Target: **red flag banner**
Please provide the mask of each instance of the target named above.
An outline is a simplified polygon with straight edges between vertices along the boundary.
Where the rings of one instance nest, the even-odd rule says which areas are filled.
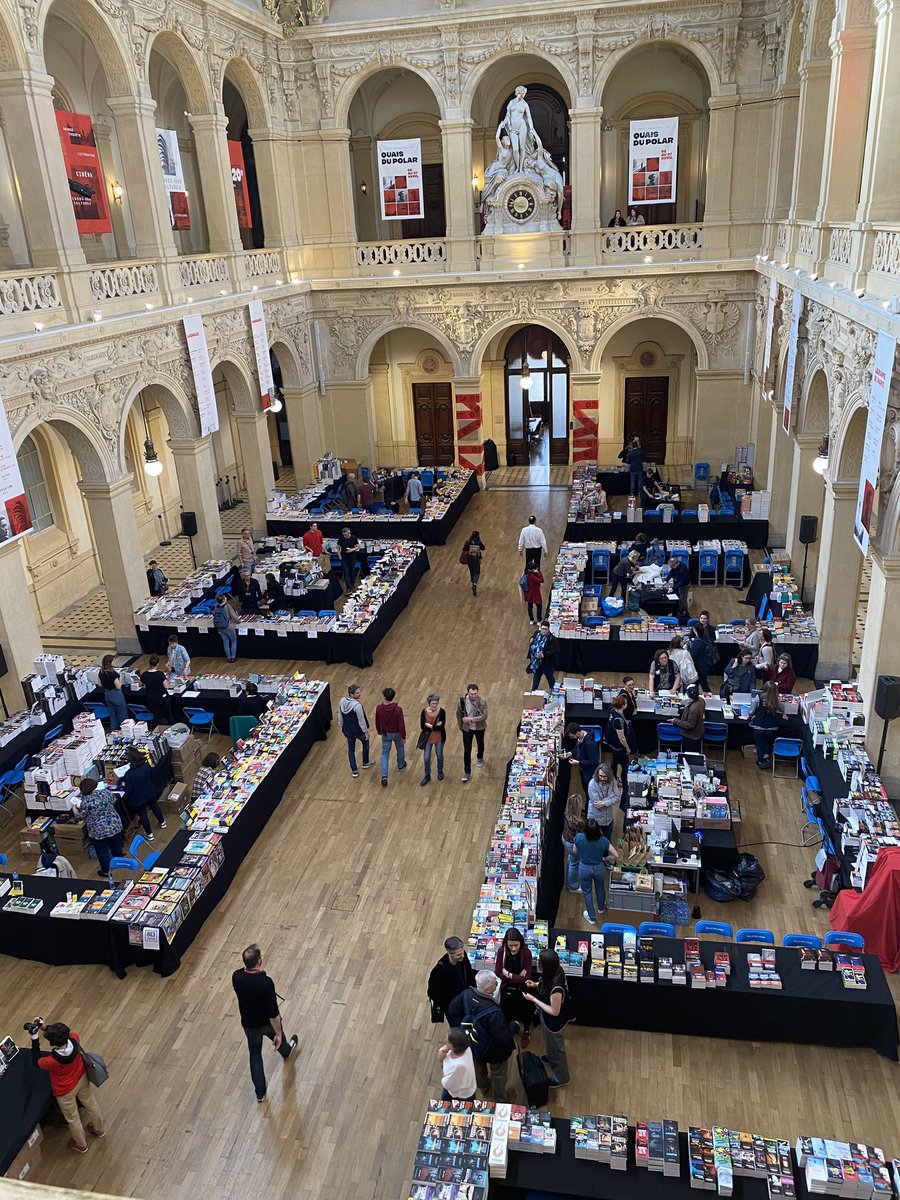
[[[55,112],[73,208],[79,233],[111,233],[111,228],[104,180],[90,116],[61,111]]]

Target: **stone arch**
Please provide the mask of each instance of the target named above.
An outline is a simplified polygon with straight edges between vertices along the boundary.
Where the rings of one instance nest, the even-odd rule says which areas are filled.
[[[387,62],[373,61],[357,73],[347,78],[338,91],[335,102],[335,121],[338,128],[348,127],[351,103],[362,85],[376,74],[394,70],[403,70],[419,77],[431,91],[437,103],[441,119],[446,119],[446,107],[444,94],[434,75],[427,69],[412,65],[405,61]]]
[[[127,48],[120,39],[119,33],[97,5],[88,0],[50,0],[37,14],[38,32],[37,36],[38,44],[43,46],[45,38],[47,17],[54,14],[64,20],[68,18],[91,42],[102,63],[109,97],[137,96],[140,90],[136,72]]]
[[[704,71],[710,96],[717,96],[721,83],[718,65],[708,48],[703,44],[671,30],[667,30],[664,37],[657,37],[650,31],[645,32],[627,47],[610,55],[602,66],[593,90],[593,97],[596,104],[602,105],[604,90],[614,72],[634,52],[651,44],[663,46],[668,45],[689,53]]]
[[[823,434],[829,430],[829,383],[824,368],[817,363],[807,373],[797,414],[795,427],[798,435],[812,435]]]
[[[48,425],[64,439],[81,469],[83,482],[92,484],[112,482],[121,477],[122,473],[118,463],[114,463],[107,447],[103,444],[90,420],[75,411],[52,408],[48,411],[32,410],[25,413],[21,422],[13,431],[13,447],[17,451],[26,437],[43,425]]]
[[[20,70],[25,66],[21,40],[18,34],[12,16],[7,12],[4,5],[0,5],[0,70]]]
[[[400,324],[395,322],[381,326],[368,335],[360,345],[357,352],[354,374],[356,380],[362,382],[368,379],[371,354],[378,341],[387,334],[398,332],[403,329],[415,329],[434,339],[443,351],[445,357],[452,365],[454,376],[463,377],[467,375],[464,360],[459,349],[445,334],[426,322],[406,319]]]
[[[505,332],[527,325],[543,326],[556,334],[565,345],[570,357],[570,376],[584,372],[585,368],[572,330],[553,318],[540,312],[536,312],[525,317],[518,315],[497,321],[486,329],[470,352],[471,369],[463,373],[468,376],[475,377],[481,372],[484,353],[492,340]]]
[[[150,56],[154,50],[171,65],[181,81],[190,110],[194,114],[205,114],[214,110],[214,100],[203,67],[186,41],[176,33],[168,30],[163,30],[156,35],[149,45],[146,58],[149,84],[149,68]]]
[[[829,462],[836,465],[836,469],[829,468],[829,474],[834,481],[858,482],[861,470],[868,414],[868,408],[860,397],[855,404],[847,405],[834,436],[834,443],[829,452]]]
[[[254,131],[269,129],[270,123],[266,95],[255,72],[247,61],[236,56],[227,62],[223,74],[223,80],[228,79],[237,90],[243,102],[247,117],[248,131],[252,138]]]
[[[786,50],[782,62],[783,84],[799,85],[799,70],[803,55],[805,35],[807,26],[803,18],[803,6],[798,4],[790,25]]]
[[[460,104],[464,117],[471,117],[474,100],[482,83],[490,71],[506,60],[519,58],[536,60],[546,65],[550,73],[557,75],[561,78],[568,92],[569,106],[573,107],[579,91],[575,74],[570,65],[562,56],[555,57],[528,43],[519,50],[501,52],[476,67],[468,77],[460,99]]]
[[[696,370],[705,370],[709,369],[709,357],[707,348],[696,326],[675,312],[654,307],[633,310],[619,318],[606,328],[595,347],[589,369],[593,373],[600,372],[603,355],[609,343],[616,334],[633,323],[650,318],[670,322],[683,330],[691,340],[697,355]]]
[[[248,365],[235,356],[221,356],[211,363],[211,372],[220,369],[228,385],[234,400],[234,412],[261,412],[257,385],[251,374]]]
[[[141,392],[153,399],[165,416],[169,432],[169,439],[175,441],[193,440],[199,437],[199,422],[192,403],[184,391],[172,379],[155,375],[135,381],[125,398],[120,426],[118,452],[120,464],[124,467],[128,417]]]
[[[302,388],[305,374],[303,362],[288,339],[282,335],[278,334],[270,341],[269,349],[271,353],[275,354],[281,371],[283,386],[290,388]]]

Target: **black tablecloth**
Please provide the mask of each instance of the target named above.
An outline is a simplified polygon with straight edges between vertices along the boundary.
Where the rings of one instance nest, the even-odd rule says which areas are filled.
[[[780,992],[749,987],[746,953],[759,947],[700,941],[700,955],[705,966],[712,969],[715,950],[728,950],[731,957],[731,974],[726,988],[698,989],[659,981],[651,985],[569,975],[568,986],[579,1025],[760,1041],[776,1041],[823,1045],[869,1047],[896,1061],[898,1041],[897,1013],[893,998],[877,955],[864,955],[868,988],[859,992],[844,988],[838,973],[802,970],[798,949],[776,948],[776,965],[784,986]],[[684,962],[684,941],[679,939],[654,938],[654,954]],[[587,936],[584,931],[550,930],[550,945],[559,933],[566,933],[571,950]],[[621,940],[618,935],[607,935],[613,943]]]
[[[647,675],[656,650],[667,648],[671,639],[655,640],[619,640],[619,626],[611,624],[609,640],[596,640],[560,638],[555,663],[556,672],[589,675],[599,672],[630,673],[645,687],[642,677]],[[796,643],[777,641],[777,651],[790,653],[798,677],[813,679],[817,664],[819,647],[817,643]],[[736,643],[716,642],[720,661],[710,669],[709,675],[722,675],[729,660],[735,655]]]
[[[130,946],[125,923],[54,918],[49,915],[55,904],[65,898],[67,891],[80,892],[103,884],[97,880],[68,880],[23,875],[24,894],[41,897],[45,903],[36,917],[0,911],[0,953],[53,965],[96,963],[107,966],[122,978],[128,965],[153,965],[157,973],[166,976],[178,969],[181,958],[228,889],[238,869],[281,800],[287,786],[315,743],[325,738],[332,719],[330,692],[326,687],[303,726],[253,793],[253,799],[243,810],[223,839],[224,859],[220,869],[204,891],[169,945],[163,934],[159,953]],[[182,829],[161,853],[157,866],[176,866],[191,835]]]
[[[446,543],[453,529],[469,502],[479,489],[477,477],[473,474],[443,516],[437,520],[426,521],[419,517],[380,519],[376,514],[364,520],[358,516],[349,522],[349,526],[358,537],[367,539],[408,540],[422,541],[425,545],[442,545]],[[279,534],[294,537],[301,536],[314,520],[326,538],[337,537],[348,522],[324,516],[309,515],[297,520],[267,518],[267,531],[269,535]]]
[[[767,520],[711,516],[709,523],[700,523],[695,520],[682,521],[677,518],[670,523],[652,522],[633,522],[614,520],[609,522],[568,520],[565,532],[565,542],[600,541],[604,540],[631,541],[641,532],[653,537],[687,540],[694,544],[702,540],[717,538],[742,540],[752,549],[764,549],[768,544],[769,524]]]
[[[375,650],[401,612],[407,605],[418,582],[431,566],[424,548],[415,558],[399,582],[393,594],[385,601],[371,625],[364,633],[320,632],[315,638],[306,633],[289,632],[283,637],[273,630],[258,636],[251,631],[237,637],[238,658],[305,660],[332,663],[344,662],[363,668],[373,665]],[[179,633],[179,640],[192,657],[222,657],[222,642],[216,630],[189,628],[186,633]],[[166,642],[172,627],[152,626],[147,630],[136,630],[142,649],[148,653],[159,653],[161,644]]]
[[[671,718],[638,711],[633,722],[640,751],[656,753],[657,743],[657,725]],[[753,737],[748,721],[737,718],[726,720],[720,711],[708,711],[707,720],[711,723],[724,723],[728,725],[728,747],[734,749],[752,743]],[[611,711],[607,705],[598,710],[587,704],[566,704],[566,722],[577,722],[585,727],[594,726],[603,727]],[[803,740],[806,727],[800,716],[789,716],[778,731],[779,736]]]
[[[36,1126],[44,1117],[51,1103],[51,1089],[49,1073],[38,1068],[32,1060],[30,1047],[20,1049],[0,1078],[0,1176],[4,1175]],[[33,1014],[24,1014],[30,1020]]]
[[[13,767],[26,755],[31,755],[40,749],[44,738],[49,731],[61,724],[63,733],[71,732],[73,717],[82,710],[82,700],[68,701],[45,725],[31,727],[19,735],[0,750],[0,775]]]
[[[856,852],[852,850],[846,854],[841,848],[841,833],[836,819],[835,806],[837,800],[846,798],[849,793],[849,785],[844,779],[836,760],[825,758],[820,749],[813,747],[812,732],[805,724],[800,735],[804,743],[804,752],[810,767],[821,786],[822,799],[819,806],[822,822],[841,865],[841,886],[847,888],[851,886],[851,868],[856,858]]]

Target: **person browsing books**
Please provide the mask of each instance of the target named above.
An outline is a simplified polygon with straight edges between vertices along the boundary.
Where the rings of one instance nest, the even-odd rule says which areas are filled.
[[[252,716],[260,720],[267,708],[268,702],[265,697],[260,695],[257,684],[249,680],[246,685],[244,695],[239,702],[236,716]]]
[[[459,995],[475,983],[475,973],[467,954],[464,943],[459,937],[451,936],[444,940],[445,953],[434,966],[430,973],[427,986],[427,994],[431,1007],[431,1021],[435,1023],[448,1019],[447,1015],[451,1002]]]
[[[151,830],[147,809],[151,811],[158,822],[161,829],[165,829],[167,824],[157,800],[158,793],[151,768],[144,755],[134,747],[130,747],[125,754],[129,769],[122,780],[125,800],[129,808],[138,818],[148,841],[154,841],[154,836]]]
[[[515,1050],[515,1037],[519,1031],[519,1023],[507,1019],[499,1005],[500,981],[491,970],[484,969],[476,973],[474,988],[470,987],[452,1000],[448,1011],[452,1026],[463,1028],[472,1049],[478,1087],[498,1104],[505,1101],[507,1088],[508,1062]]]
[[[476,1094],[476,1076],[472,1051],[465,1033],[460,1028],[450,1028],[448,1035],[447,1042],[439,1048],[438,1055],[442,1069],[442,1100],[474,1101]]]
[[[596,924],[596,914],[605,912],[605,869],[607,862],[611,863],[619,857],[617,851],[603,834],[596,820],[588,819],[584,831],[577,834],[574,843],[576,857],[579,863],[579,878],[585,902],[583,917],[590,925]],[[597,906],[595,911],[593,894],[596,890]]]
[[[69,1148],[81,1154],[87,1153],[88,1147],[85,1129],[97,1139],[105,1137],[104,1120],[95,1098],[95,1090],[87,1077],[78,1034],[62,1022],[55,1022],[45,1026],[39,1017],[32,1024],[38,1027],[32,1031],[31,1054],[35,1066],[49,1074],[51,1090],[68,1125],[71,1136],[68,1143]],[[43,1055],[40,1045],[41,1029],[50,1047],[49,1053]],[[83,1125],[79,1109],[79,1102],[86,1120]]]
[[[620,803],[622,792],[621,786],[614,777],[612,770],[607,764],[600,762],[588,787],[588,803],[587,818],[597,821],[603,835],[610,841],[612,835],[615,806]]]
[[[324,540],[322,532],[320,531],[316,522],[313,522],[310,527],[303,535],[302,540],[304,545],[309,552],[316,557],[320,557],[323,552]]]
[[[150,560],[146,573],[149,593],[153,597],[158,597],[164,595],[166,591],[168,582],[167,578],[156,560]]]
[[[362,553],[362,546],[355,534],[345,525],[337,539],[342,566],[345,588],[349,593],[355,585],[359,571],[360,554]]]
[[[110,713],[110,732],[118,731],[124,721],[128,719],[128,710],[122,687],[121,675],[114,667],[114,655],[105,655],[102,660],[98,681],[104,693],[104,701]]]
[[[91,778],[82,778],[79,784],[80,799],[76,811],[85,819],[87,835],[95,849],[99,865],[98,877],[108,877],[111,857],[122,856],[122,821],[115,806],[115,796],[105,787],[98,787],[97,781]]]
[[[526,996],[539,1011],[546,1052],[545,1060],[551,1071],[549,1086],[553,1088],[568,1085],[570,1077],[563,1031],[571,1018],[569,1013],[570,1001],[565,977],[557,952],[550,949],[543,949],[539,955],[540,981],[528,981]]]
[[[192,800],[196,800],[207,795],[220,764],[219,754],[212,752],[205,756],[192,784],[191,795]]]
[[[523,989],[527,981],[532,978],[533,956],[519,928],[511,927],[506,932],[496,954],[494,970],[501,983],[500,1002],[504,1013],[508,1019],[520,1022],[523,1028],[521,1044],[524,1049],[530,1041],[530,1027],[534,1018],[533,1008],[524,1001]]]
[[[248,1044],[251,1077],[259,1104],[266,1099],[267,1085],[261,1050],[263,1037],[269,1038],[285,1062],[290,1058],[298,1043],[298,1035],[292,1035],[289,1040],[285,1040],[276,990],[272,981],[263,969],[263,956],[259,946],[253,943],[242,952],[243,966],[232,974],[232,985],[238,1000],[240,1019]]]
[[[539,629],[531,638],[528,650],[528,659],[526,668],[532,675],[532,691],[537,691],[542,680],[546,681],[548,690],[552,692],[555,682],[555,660],[558,649],[558,640],[551,634],[549,621],[541,621]]]
[[[171,634],[168,638],[167,660],[169,665],[170,672],[175,678],[187,680],[190,675],[191,661],[190,656],[185,647],[181,645],[177,634]]]
[[[144,691],[144,702],[153,714],[156,725],[162,723],[168,725],[174,724],[174,716],[170,699],[167,693],[166,675],[159,668],[159,657],[155,654],[150,656],[147,669],[140,674],[140,678]]]

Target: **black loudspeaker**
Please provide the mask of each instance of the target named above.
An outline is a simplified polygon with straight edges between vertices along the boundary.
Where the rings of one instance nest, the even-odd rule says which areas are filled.
[[[182,511],[181,516],[181,524],[182,534],[190,538],[197,535],[198,529],[196,515],[193,511]]]
[[[815,543],[817,539],[818,521],[818,517],[814,515],[801,516],[800,522],[799,539],[800,544],[806,545]]]
[[[900,676],[890,675],[880,675],[878,679],[874,704],[876,714],[886,721],[890,721],[900,716]]]

